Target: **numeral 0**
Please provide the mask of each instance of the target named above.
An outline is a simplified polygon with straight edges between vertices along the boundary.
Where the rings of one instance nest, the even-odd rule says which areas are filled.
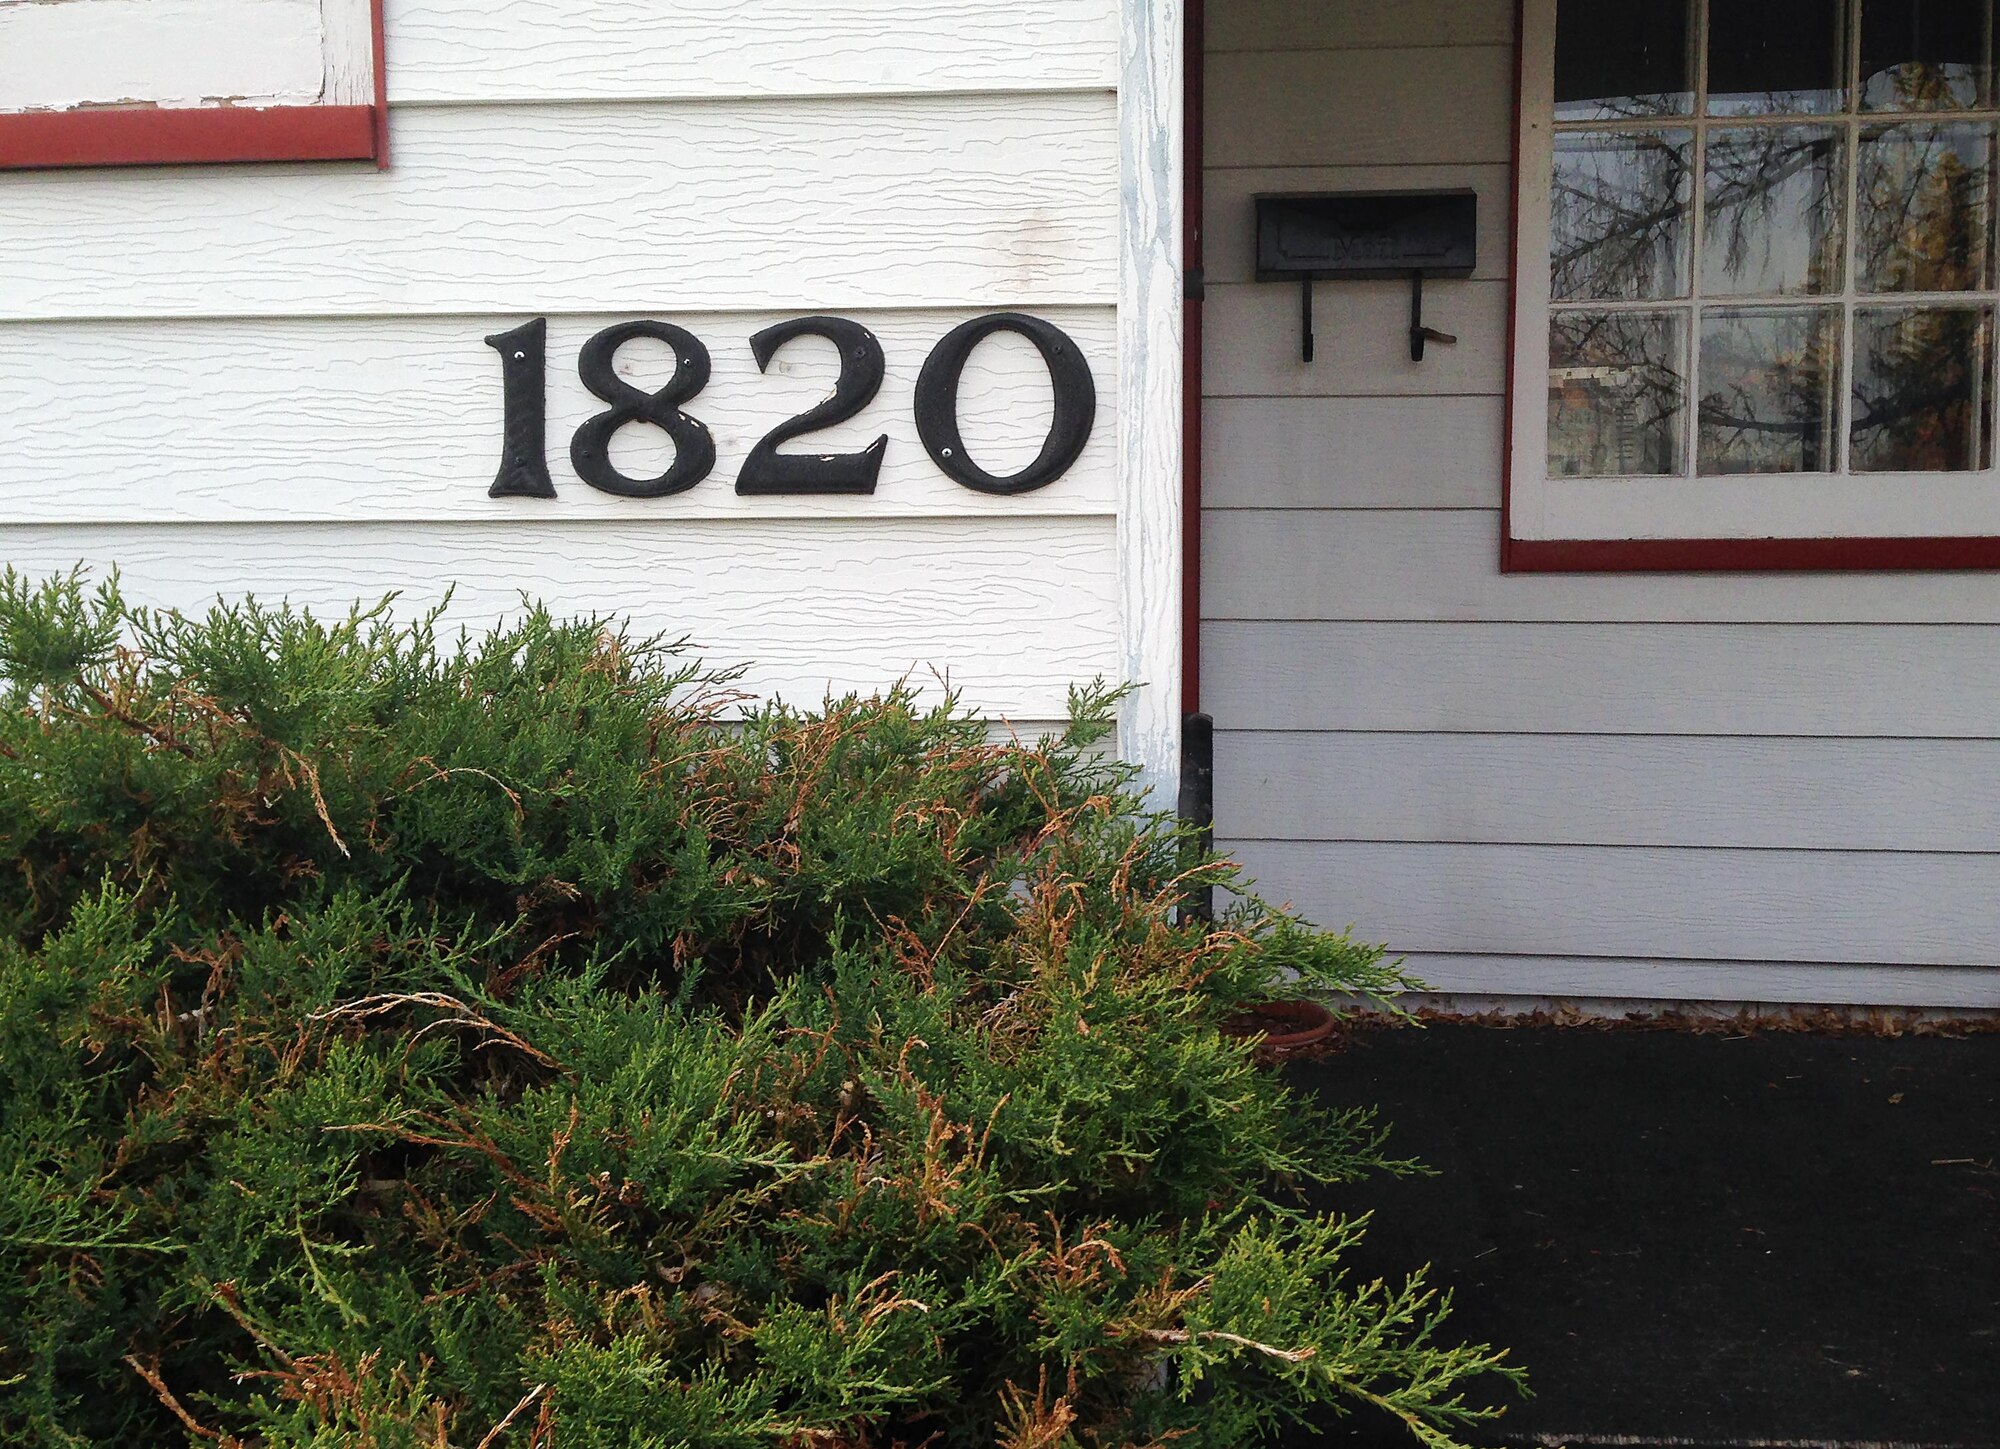
[[[947,476],[975,491],[1006,495],[1025,493],[1052,483],[1073,465],[1086,443],[1094,421],[1095,391],[1090,371],[1073,341],[1051,323],[1022,313],[995,313],[965,322],[946,335],[932,351],[921,370],[915,394],[915,416],[920,437],[933,460]],[[959,430],[958,393],[962,370],[978,342],[998,331],[1013,331],[1027,338],[1038,349],[1050,373],[1055,403],[1050,429],[1039,455],[1021,471],[1003,479],[987,472],[968,458]]]
[[[1095,391],[1090,369],[1073,340],[1053,324],[1025,313],[993,313],[959,325],[938,342],[919,373],[914,418],[925,449],[945,475],[972,490],[1009,496],[1044,487],[1066,473],[1081,453],[1094,424]],[[577,428],[570,449],[573,469],[586,484],[621,497],[652,498],[682,492],[705,478],[715,465],[714,439],[704,424],[681,410],[709,381],[710,356],[698,337],[672,324],[641,319],[605,328],[583,345],[578,374],[593,395],[610,405]],[[779,444],[855,417],[877,395],[887,369],[881,345],[869,330],[849,319],[816,315],[774,324],[749,340],[761,372],[785,343],[805,335],[824,337],[838,347],[841,365],[834,391],[824,402],[769,431],[752,450],[737,478],[736,491],[745,495],[873,493],[888,443],[886,434],[856,454],[781,454]],[[970,460],[959,431],[958,396],[962,371],[978,342],[998,331],[1014,331],[1035,345],[1050,373],[1054,405],[1050,428],[1038,457],[1016,474],[997,478]],[[502,355],[504,409],[502,460],[489,497],[556,497],[546,462],[546,318],[484,339]],[[629,479],[611,464],[608,447],[618,430],[636,421],[663,428],[675,446],[674,463],[656,479]],[[664,342],[674,349],[676,369],[666,386],[649,392],[616,376],[614,358],[624,343],[643,336]]]

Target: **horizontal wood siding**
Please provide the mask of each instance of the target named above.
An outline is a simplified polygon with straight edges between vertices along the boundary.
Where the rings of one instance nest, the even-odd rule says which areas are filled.
[[[1116,85],[1118,26],[1116,6],[1063,0],[738,0],[680,0],[673,5],[620,3],[616,0],[404,0],[389,7],[390,98],[396,104],[539,100],[710,98],[786,95],[869,95],[953,90],[999,92],[1087,88],[1110,90]]]
[[[749,450],[769,429],[817,404],[830,390],[838,364],[830,342],[800,338],[759,371],[746,339],[788,313],[655,314],[685,324],[708,347],[713,371],[705,389],[682,406],[712,430],[718,455],[713,474],[685,494],[636,500],[600,493],[556,468],[557,500],[489,499],[503,427],[500,358],[479,339],[518,326],[522,316],[486,316],[90,322],[0,326],[0,375],[18,378],[20,405],[0,411],[0,518],[15,522],[146,521],[516,519],[534,523],[609,517],[670,527],[687,518],[1106,515],[1116,512],[1115,433],[1107,411],[1075,466],[1052,486],[1023,497],[1000,497],[963,488],[935,468],[915,432],[913,393],[921,364],[963,312],[848,312],[878,336],[888,372],[877,398],[853,419],[789,446],[852,452],[890,437],[875,494],[739,497],[732,484]],[[966,447],[989,470],[1008,474],[1032,461],[1046,436],[1052,405],[1048,369],[1027,339],[1002,333],[977,348],[960,381],[959,418]],[[560,464],[574,428],[606,407],[578,381],[576,359],[581,343],[618,316],[557,316],[549,320],[547,402],[551,459]],[[1103,399],[1114,394],[1116,353],[1114,308],[1040,308],[1078,343]],[[664,433],[634,425],[615,437],[613,459],[631,476],[658,476],[672,460]],[[657,387],[674,371],[664,345],[639,339],[619,353],[620,372]],[[147,478],[147,487],[76,487],[76,479]],[[77,400],[96,396],[94,426],[76,427]]]
[[[1412,953],[1402,958],[1408,972],[1434,989],[1469,1001],[1477,1009],[1493,997],[1604,1003],[1613,1014],[1623,1009],[1618,999],[1785,1005],[1843,1004],[1895,1008],[1935,1008],[1989,1012],[2000,1006],[1991,966],[1969,968],[1833,962],[1692,961],[1681,958],[1558,957],[1541,954],[1524,956]]]
[[[603,0],[399,0],[388,7],[391,168],[344,164],[47,171],[10,178],[0,231],[0,562],[30,573],[118,567],[130,597],[189,610],[247,590],[333,612],[392,591],[407,614],[451,594],[450,621],[477,628],[518,610],[522,594],[690,640],[712,663],[746,665],[748,687],[802,701],[913,677],[934,693],[949,684],[1000,728],[1062,718],[1070,685],[1121,672],[1118,518],[1120,10],[1116,0],[694,0],[662,7]],[[977,494],[945,478],[919,444],[911,411],[916,374],[940,336],[972,315],[1032,311],[1066,329],[1090,362],[1099,402],[1091,442],[1062,480],[1018,498]],[[617,499],[581,484],[567,465],[570,433],[606,406],[577,381],[578,347],[603,326],[645,316],[689,327],[710,350],[712,380],[685,408],[714,431],[717,468],[690,492],[656,500]],[[834,361],[824,341],[792,342],[760,373],[747,339],[775,321],[819,312],[853,317],[881,339],[888,377],[863,413],[785,449],[852,450],[889,435],[876,493],[741,498],[734,475],[758,438],[827,395]],[[1011,471],[1039,452],[1052,410],[1047,366],[1023,339],[985,341],[964,370],[959,413],[967,452],[991,471]],[[557,499],[488,499],[501,445],[501,362],[483,337],[548,317],[548,450]],[[637,424],[615,435],[612,459],[632,476],[661,471],[664,436]],[[620,376],[658,387],[670,368],[664,349],[642,340],[619,352]]]
[[[1303,0],[1218,0],[1205,15],[1207,47],[1211,55],[1240,51],[1382,48],[1406,49],[1431,46],[1506,45],[1512,41],[1515,0]]]
[[[1991,738],[2000,715],[2000,631],[1988,626],[1562,624],[1243,621],[1204,626],[1205,698],[1227,728],[1726,735]]]
[[[1239,731],[1224,734],[1217,764],[1218,830],[1233,839],[1366,841],[1790,849],[1988,853],[2000,837],[2000,743],[1992,740],[1769,738],[1711,736],[1277,732]]]
[[[1497,396],[1465,397],[1211,397],[1205,400],[1203,422],[1203,485],[1205,505],[1224,523],[1223,509],[1490,509],[1498,520],[1502,402]],[[1305,511],[1289,521],[1302,526],[1315,522],[1315,513]],[[1231,588],[1231,581],[1213,571],[1210,588]],[[1210,349],[1211,366],[1223,355]]]
[[[1640,579],[1602,574],[1508,576],[1476,564],[1498,553],[1498,511],[1440,502],[1434,507],[1218,509],[1204,530],[1206,595],[1210,617],[1222,620],[1393,620],[1678,623],[2000,624],[2000,573],[1745,575],[1663,574]],[[1473,474],[1453,474],[1450,445],[1415,427],[1403,437],[1417,456],[1440,456],[1439,493],[1457,476],[1472,490]],[[1276,550],[1307,564],[1283,572],[1267,566]],[[1475,444],[1490,435],[1475,425],[1466,441]],[[1956,636],[1976,651],[1979,634]]]
[[[1207,95],[1202,704],[1217,720],[1217,833],[1268,895],[1391,946],[1433,987],[1472,996],[2000,1007],[2000,575],[1502,575],[1497,567],[1506,361],[1512,4],[1282,4],[1250,0],[1210,15]],[[1404,349],[1408,292],[1400,283],[1317,285],[1318,360],[1300,360],[1297,287],[1252,281],[1250,197],[1265,191],[1467,186],[1480,194],[1479,264],[1472,279],[1428,286],[1425,320],[1461,338],[1413,365]]]
[[[387,315],[545,311],[631,312],[757,309],[836,311],[874,307],[1012,307],[1117,301],[1116,96],[1097,92],[563,106],[489,105],[403,109],[393,115],[393,168],[295,166],[56,172],[9,184],[0,318]]]
[[[1985,966],[2000,958],[2000,858],[1993,855],[1771,850],[1747,851],[1383,842],[1245,842],[1241,853],[1262,895],[1295,901],[1329,925],[1352,920],[1362,937],[1444,953],[1877,962],[1910,965]],[[1366,905],[1366,913],[1326,914],[1326,881]]]
[[[1278,50],[1251,54],[1211,53],[1206,65],[1205,160],[1207,167],[1452,164],[1508,161],[1512,134],[1512,47],[1488,46]]]
[[[47,575],[79,561],[102,570],[118,566],[125,595],[143,603],[199,611],[220,593],[288,599],[328,613],[396,591],[404,615],[452,598],[448,622],[476,626],[518,611],[523,593],[560,612],[630,619],[637,633],[685,636],[711,663],[750,666],[745,687],[808,703],[833,691],[880,689],[906,674],[928,687],[948,681],[991,717],[1034,720],[1063,717],[1070,683],[1113,674],[1117,659],[1115,536],[1110,519],[985,519],[968,528],[950,520],[828,519],[663,524],[626,521],[537,524],[277,524],[0,528],[0,556],[27,573]]]

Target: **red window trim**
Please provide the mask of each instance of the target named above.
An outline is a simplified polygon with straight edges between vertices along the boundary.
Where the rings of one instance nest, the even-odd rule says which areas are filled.
[[[1943,571],[2000,569],[2000,537],[1977,536],[1764,538],[1752,539],[1518,539],[1513,534],[1511,510],[1516,367],[1519,359],[1518,312],[1510,297],[1506,333],[1500,568],[1503,573],[1659,572]],[[1522,261],[1519,249],[1520,142],[1525,60],[1525,0],[1515,0],[1515,86],[1509,181],[1509,278],[1517,277]]]
[[[1556,540],[1508,538],[1503,541],[1503,572],[1703,572],[1883,570],[1979,570],[2000,568],[2000,538],[1979,536],[1878,538],[1850,537],[1735,539]]]
[[[131,107],[25,112],[0,115],[0,170],[292,161],[371,160],[384,169],[388,163],[387,106],[383,0],[371,0],[375,94],[371,105],[182,108]]]

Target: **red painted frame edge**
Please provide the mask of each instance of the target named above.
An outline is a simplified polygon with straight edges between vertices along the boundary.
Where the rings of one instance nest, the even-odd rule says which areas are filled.
[[[279,161],[374,160],[378,154],[376,107],[370,106],[288,106],[267,108],[107,109],[0,115],[0,170]]]
[[[1506,573],[1569,572],[1717,572],[1975,570],[2000,569],[2000,537],[1850,537],[1726,539],[1517,539],[1513,534],[1511,513],[1515,380],[1518,351],[1518,313],[1510,295],[1507,322],[1501,494],[1501,572]],[[1525,58],[1525,2],[1517,0],[1515,11],[1515,87],[1510,178],[1510,287],[1522,261],[1519,251],[1520,140]]]
[[[0,170],[84,167],[296,161],[374,160],[380,168],[388,164],[388,118],[383,0],[370,0],[375,96],[372,105],[172,108],[161,107],[97,108],[0,114]]]
[[[1503,570],[1509,572],[1709,572],[1875,570],[1975,570],[2000,568],[2000,537],[1926,537],[1586,540],[1505,540]]]

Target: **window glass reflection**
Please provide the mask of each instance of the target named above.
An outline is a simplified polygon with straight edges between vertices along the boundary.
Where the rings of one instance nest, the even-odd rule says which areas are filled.
[[[1552,317],[1549,395],[1549,469],[1551,476],[1584,477],[1677,474],[1683,471],[1682,437],[1685,388],[1683,378],[1685,313],[1665,313],[1564,311]]]
[[[1550,222],[1549,472],[1556,477],[1626,477],[1945,472],[1993,469],[1995,327],[2000,325],[2000,105],[2000,0],[1557,0]]]
[[[1862,0],[1860,40],[1861,105],[1864,109],[1911,111],[1970,108],[1991,103],[1994,7],[1991,0]]]
[[[1964,122],[1911,124],[1869,129],[1862,134],[1858,157],[1856,274],[1858,289],[1865,292],[1952,291],[1989,287],[1991,275],[1995,146],[1991,124]]]
[[[1556,117],[1568,120],[1600,120],[1667,114],[1687,114],[1692,106],[1688,0],[1630,0],[1610,6],[1598,0],[1562,0],[1557,12],[1554,90]]]
[[[1706,312],[1702,318],[1699,369],[1697,472],[1705,474],[1820,472],[1836,467],[1838,309],[1826,308]]]
[[[1714,0],[1709,11],[1708,62],[1708,113],[1718,115],[1748,115],[1835,112],[1844,108],[1842,0]]]
[[[1761,126],[1710,130],[1707,142],[1701,290],[1708,295],[1797,295],[1841,290],[1845,203],[1844,134],[1825,127]]]
[[[1656,299],[1687,293],[1691,136],[1685,131],[1656,133],[1569,132],[1556,138],[1552,194],[1551,291],[1556,300]]]
[[[1850,459],[1852,471],[1963,471],[1991,467],[1991,310],[1984,308],[1861,309],[1855,312]]]

